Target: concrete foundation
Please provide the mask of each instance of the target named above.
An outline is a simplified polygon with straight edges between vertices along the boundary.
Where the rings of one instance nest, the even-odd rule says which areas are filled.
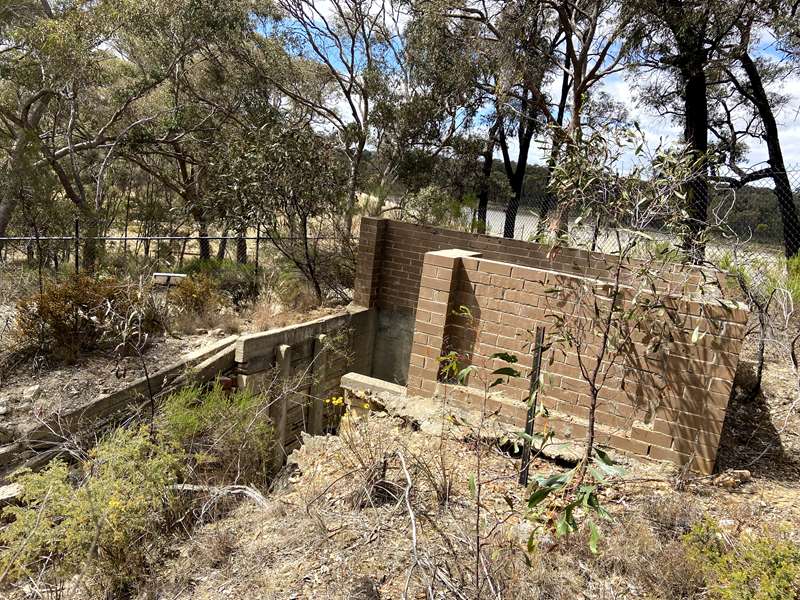
[[[406,308],[394,309],[376,309],[376,326],[373,350],[371,375],[376,378],[401,385],[406,385],[415,323],[414,311]]]

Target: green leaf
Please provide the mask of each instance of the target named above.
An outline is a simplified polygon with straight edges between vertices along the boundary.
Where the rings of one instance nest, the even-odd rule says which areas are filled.
[[[587,523],[590,530],[589,543],[589,547],[590,551],[594,554],[598,554],[598,544],[600,540],[600,532],[595,523],[591,520],[587,520]]]
[[[473,499],[476,497],[477,493],[475,475],[473,474],[469,476],[468,483],[470,494]]]
[[[691,343],[695,344],[696,343],[703,337],[704,337],[705,333],[701,333],[698,324],[693,331],[691,339]]]
[[[538,485],[545,487],[554,488],[561,487],[569,481],[574,473],[574,469],[572,470],[555,474],[545,479],[541,478],[537,478]]]
[[[469,375],[471,373],[477,369],[474,365],[470,365],[461,370],[457,375],[457,380],[459,384],[464,384],[465,380]]]
[[[513,364],[518,362],[518,359],[516,355],[511,354],[504,352],[498,352],[500,353],[495,353],[490,356],[490,358],[495,359],[503,360],[505,362]]]
[[[596,469],[592,467],[588,467],[588,470],[595,480],[600,483],[604,483],[606,482],[606,478],[605,477],[601,472]]]
[[[520,372],[515,369],[511,367],[503,367],[492,371],[492,375],[502,375],[512,377],[520,377]]]
[[[532,509],[542,502],[553,490],[552,488],[540,487],[533,492],[528,499],[528,508]]]
[[[610,457],[607,453],[599,448],[595,447],[594,450],[596,456],[600,462],[606,465],[611,466],[615,465],[615,463]]]
[[[492,382],[489,386],[489,388],[493,388],[506,382],[505,381],[505,380],[501,378],[498,378]]]

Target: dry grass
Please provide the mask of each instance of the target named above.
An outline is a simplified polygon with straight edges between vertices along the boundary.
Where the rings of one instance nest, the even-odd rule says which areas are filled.
[[[525,548],[533,526],[526,520],[525,491],[516,484],[518,462],[491,446],[481,446],[483,484],[480,523],[481,558],[476,562],[476,503],[468,480],[476,474],[476,442],[446,434],[441,437],[411,430],[400,419],[374,414],[367,418],[345,420],[340,436],[307,438],[304,446],[295,452],[266,509],[245,504],[221,522],[201,528],[163,573],[153,591],[166,597],[210,599],[224,596],[240,598],[424,598],[430,588],[436,598],[517,598],[558,600],[576,598],[704,598],[702,575],[689,561],[681,538],[702,513],[687,494],[679,494],[661,485],[604,499],[615,520],[605,526],[599,555],[589,552],[585,531],[570,538],[557,540],[535,533],[533,553]],[[547,475],[558,467],[539,461],[532,468]]]

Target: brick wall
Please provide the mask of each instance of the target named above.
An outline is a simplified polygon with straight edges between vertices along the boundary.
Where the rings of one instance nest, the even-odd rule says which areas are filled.
[[[381,308],[415,310],[425,252],[455,248],[480,253],[487,259],[510,262],[518,265],[601,278],[607,274],[609,259],[607,255],[569,248],[552,248],[548,246],[520,240],[507,239],[379,218],[362,217],[361,221],[354,303],[363,306],[377,306]],[[716,274],[687,268],[676,263],[672,274],[667,276],[675,293],[695,291],[704,280],[716,285]],[[630,275],[635,277],[636,263],[631,260]]]
[[[524,375],[530,374],[532,332],[536,325],[551,326],[557,315],[577,323],[585,322],[585,311],[593,309],[582,295],[569,298],[569,290],[580,290],[598,283],[589,277],[608,274],[595,268],[611,257],[564,250],[550,257],[543,246],[395,222],[367,221],[367,240],[362,236],[362,246],[380,246],[380,257],[369,264],[370,281],[360,281],[363,297],[384,311],[409,313],[414,332],[408,360],[407,383],[409,394],[429,396],[446,391],[453,399],[476,406],[483,401],[482,381],[489,381],[489,371],[502,364],[489,358],[495,352],[514,352]],[[666,295],[671,284],[660,290],[670,318],[642,321],[631,348],[608,369],[608,379],[600,392],[596,414],[598,442],[629,453],[691,466],[702,473],[712,471],[748,314],[743,308],[726,308],[715,299],[707,302]],[[543,359],[544,385],[538,397],[550,413],[548,418],[537,418],[537,430],[547,426],[563,439],[584,439],[590,402],[589,387],[580,372],[577,352],[548,351]],[[522,426],[531,382],[522,376],[494,389],[502,396],[490,398],[489,407]],[[452,349],[478,368],[465,387],[444,385],[439,381],[439,357]],[[649,343],[647,328],[669,322],[668,329],[659,332],[671,340],[654,351]],[[694,286],[707,274],[693,275],[676,267],[673,280],[682,289]],[[583,338],[589,349],[581,354],[590,367],[598,342],[587,335]],[[471,319],[452,315],[456,306],[468,307]],[[705,335],[692,343],[692,334],[697,327]],[[557,288],[562,291],[555,295],[547,291]],[[634,285],[625,293],[634,295]]]

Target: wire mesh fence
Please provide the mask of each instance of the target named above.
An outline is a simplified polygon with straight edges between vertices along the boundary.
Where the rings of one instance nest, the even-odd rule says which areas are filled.
[[[47,271],[48,275],[58,277],[84,269],[83,258],[93,245],[100,254],[104,268],[137,275],[161,271],[179,272],[195,259],[204,258],[248,264],[256,276],[265,253],[271,252],[273,243],[256,225],[240,229],[238,235],[229,235],[223,226],[209,228],[210,234],[201,236],[186,225],[177,228],[170,224],[142,222],[129,224],[126,216],[124,224],[110,224],[102,236],[89,236],[80,221],[36,228],[17,226],[8,237],[0,238],[0,262],[23,262],[27,267]],[[800,253],[800,220],[797,213],[800,200],[800,165],[780,172],[758,170],[759,180],[746,173],[731,177],[707,177],[704,192],[693,196],[705,205],[698,212],[705,220],[694,231],[708,230],[702,248],[702,262],[718,267],[743,269],[756,284],[786,274],[787,258]],[[551,209],[559,202],[542,190],[524,195],[515,213],[514,235],[516,239],[535,241],[547,236]],[[614,252],[621,231],[589,218],[580,221],[576,210],[567,220],[569,244],[601,252]],[[489,203],[485,222],[486,234],[503,237],[510,209],[507,204]],[[654,223],[645,232],[656,243],[680,247],[684,241]],[[745,185],[737,185],[735,179],[741,180],[744,174]],[[137,232],[164,232],[153,236]],[[338,243],[331,237],[330,244]]]
[[[741,267],[755,283],[761,283],[786,272],[786,258],[798,255],[800,247],[800,165],[778,172],[759,169],[760,178],[750,181],[748,172],[734,177],[708,176],[705,183],[706,191],[693,196],[696,202],[704,204],[698,212],[705,215],[705,220],[694,228],[704,239],[701,262],[722,268]],[[517,208],[513,235],[517,239],[533,241],[546,238],[552,227],[549,212],[557,202],[543,192],[525,194]],[[619,230],[611,229],[592,219],[578,221],[578,210],[568,218],[568,239],[570,244],[601,252],[615,252]],[[486,233],[502,237],[507,227],[509,204],[490,204],[487,211]],[[680,247],[684,241],[656,226],[646,230],[647,235],[657,242]],[[743,179],[747,182],[742,185],[738,183]]]
[[[266,241],[259,232],[255,235],[215,235],[117,236],[113,235],[95,236],[82,235],[80,222],[76,220],[73,234],[57,236],[9,236],[0,238],[0,260],[5,263],[20,261],[33,268],[42,268],[53,274],[80,273],[85,267],[84,256],[87,251],[87,244],[92,244],[95,252],[99,252],[106,267],[124,269],[127,265],[144,272],[179,271],[194,259],[204,259],[235,262],[241,264],[252,264],[257,274]]]

